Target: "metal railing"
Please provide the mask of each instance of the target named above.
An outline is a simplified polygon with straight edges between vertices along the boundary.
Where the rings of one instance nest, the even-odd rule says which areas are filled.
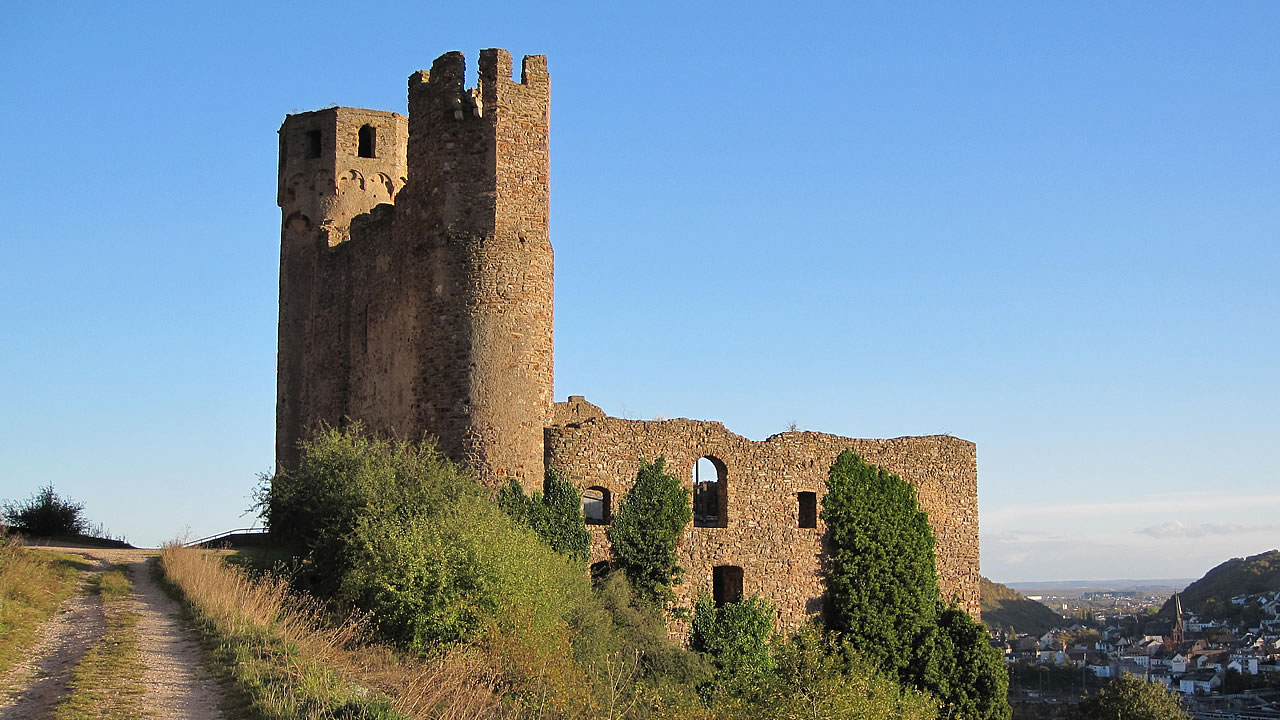
[[[184,543],[184,547],[197,547],[209,542],[236,535],[260,534],[268,532],[265,527],[252,527],[230,530],[197,540]]]

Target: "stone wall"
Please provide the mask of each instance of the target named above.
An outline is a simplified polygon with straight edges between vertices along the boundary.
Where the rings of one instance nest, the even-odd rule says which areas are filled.
[[[565,423],[546,429],[547,464],[583,488],[600,487],[609,491],[614,508],[633,482],[640,461],[664,457],[668,471],[692,489],[692,468],[699,458],[711,457],[724,468],[724,527],[688,527],[678,549],[686,576],[676,591],[682,605],[688,607],[697,594],[712,591],[713,568],[724,564],[743,568],[743,593],[758,593],[777,604],[781,626],[794,628],[821,610],[824,525],[819,517],[814,528],[799,528],[798,492],[814,492],[820,509],[827,473],[840,452],[851,448],[869,463],[879,465],[912,483],[935,531],[939,581],[944,599],[955,599],[975,617],[979,616],[978,578],[979,560],[975,445],[951,436],[908,437],[882,440],[847,438],[815,432],[787,432],[756,442],[730,432],[721,423],[691,420],[637,421],[607,417],[579,396],[556,406],[556,419]],[[593,527],[593,560],[608,556],[603,527]]]
[[[550,420],[553,374],[552,299],[553,255],[549,239],[549,81],[543,56],[525,57],[520,82],[512,80],[512,58],[503,50],[484,50],[480,57],[478,86],[464,89],[465,63],[462,53],[447,53],[409,79],[409,117],[343,107],[289,116],[281,129],[280,202],[282,209],[281,309],[277,420],[277,463],[284,467],[296,462],[296,443],[323,422],[335,425],[358,419],[374,432],[414,439],[433,435],[448,455],[472,464],[488,477],[517,476],[530,487],[540,487],[543,474],[543,429]],[[379,122],[377,158],[359,158],[359,127]],[[318,132],[321,141],[318,158],[310,135]],[[302,194],[296,188],[315,178]]]

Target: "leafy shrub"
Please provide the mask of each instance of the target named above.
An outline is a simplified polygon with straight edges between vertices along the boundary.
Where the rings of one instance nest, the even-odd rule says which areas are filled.
[[[1189,715],[1182,709],[1179,698],[1161,685],[1125,675],[1111,680],[1103,690],[1087,698],[1078,706],[1074,716],[1077,720],[1189,720]]]
[[[835,720],[935,720],[938,704],[926,693],[899,686],[892,677],[881,672],[844,642],[824,634],[812,626],[806,626],[790,639],[775,645],[773,652],[775,667],[773,672],[761,678],[757,690],[726,702],[716,717],[750,720],[808,720],[816,718]]]
[[[684,569],[678,565],[676,546],[685,528],[692,519],[689,491],[675,478],[664,471],[665,459],[659,458],[653,463],[642,462],[634,484],[622,499],[607,532],[615,563],[627,576],[636,592],[643,597],[666,603],[675,600],[670,588],[680,581]]]
[[[332,595],[356,561],[357,541],[354,533],[361,522],[371,520],[397,527],[402,519],[434,517],[460,504],[481,502],[484,492],[469,474],[443,456],[431,443],[394,442],[363,435],[363,429],[358,423],[343,431],[325,427],[303,445],[298,468],[279,472],[272,478],[263,477],[255,496],[256,505],[273,537],[304,557],[311,569],[308,578],[317,594]]]
[[[553,549],[580,562],[585,562],[590,554],[591,537],[585,526],[581,508],[581,493],[574,485],[560,478],[553,469],[548,469],[544,483],[544,491],[526,496],[518,480],[510,479],[507,485],[500,489],[497,498],[499,506],[517,522],[533,530]]]
[[[1012,711],[1008,701],[1009,676],[1002,654],[990,646],[985,628],[966,612],[956,607],[940,609],[935,657],[937,664],[930,688],[942,703],[943,709],[949,716],[977,720],[1009,720]]]
[[[830,570],[826,576],[828,625],[843,634],[872,661],[900,679],[921,684],[929,673],[939,594],[936,575],[933,534],[926,514],[918,508],[914,487],[884,470],[864,463],[854,452],[843,451],[831,469],[821,515],[828,528]]]
[[[571,621],[574,628],[574,658],[591,677],[602,712],[613,706],[633,704],[637,707],[676,707],[687,711],[697,706],[699,701],[694,689],[713,678],[713,668],[704,655],[690,651],[669,638],[662,610],[657,604],[636,595],[623,572],[611,572],[596,586],[591,602],[579,607]]]
[[[567,627],[565,620],[570,608],[584,600],[590,589],[580,567],[548,548],[529,529],[515,526],[503,512],[488,501],[454,505],[441,512],[387,520],[372,516],[362,518],[354,531],[355,545],[351,567],[341,581],[337,596],[371,613],[382,635],[407,648],[423,652],[439,644],[480,640],[486,628],[511,629],[513,618],[535,635],[551,637]]]
[[[34,496],[24,501],[4,503],[2,514],[5,522],[10,525],[19,527],[31,534],[48,536],[59,535],[82,535],[88,528],[88,522],[83,516],[84,505],[69,498],[63,498],[58,495],[51,484],[41,488]]]
[[[723,683],[730,685],[742,683],[754,684],[762,676],[772,672],[774,664],[769,645],[773,632],[773,625],[776,609],[772,604],[756,595],[717,607],[710,595],[702,594],[696,600],[691,626],[690,647],[695,651],[707,653],[713,658]]]

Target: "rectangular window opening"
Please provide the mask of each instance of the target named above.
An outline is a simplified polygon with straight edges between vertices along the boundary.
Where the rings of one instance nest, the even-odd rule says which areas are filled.
[[[306,133],[307,141],[307,159],[315,159],[321,157],[321,134],[319,130],[311,130]]]
[[[797,492],[798,512],[798,527],[803,528],[817,528],[816,492]]]

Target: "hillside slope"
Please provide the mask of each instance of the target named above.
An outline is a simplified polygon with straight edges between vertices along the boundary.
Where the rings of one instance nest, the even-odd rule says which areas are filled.
[[[1215,618],[1233,617],[1239,614],[1241,608],[1230,604],[1232,596],[1244,594],[1255,594],[1280,590],[1280,550],[1273,550],[1244,558],[1233,558],[1211,569],[1200,579],[1192,583],[1181,593],[1182,605],[1185,610]],[[1161,617],[1171,618],[1173,614],[1173,599],[1171,598],[1160,610]]]
[[[983,623],[990,629],[1008,628],[1013,627],[1016,632],[1040,635],[1055,627],[1063,624],[1063,618],[1045,605],[1029,599],[1015,590],[981,576],[980,581],[981,609]]]

